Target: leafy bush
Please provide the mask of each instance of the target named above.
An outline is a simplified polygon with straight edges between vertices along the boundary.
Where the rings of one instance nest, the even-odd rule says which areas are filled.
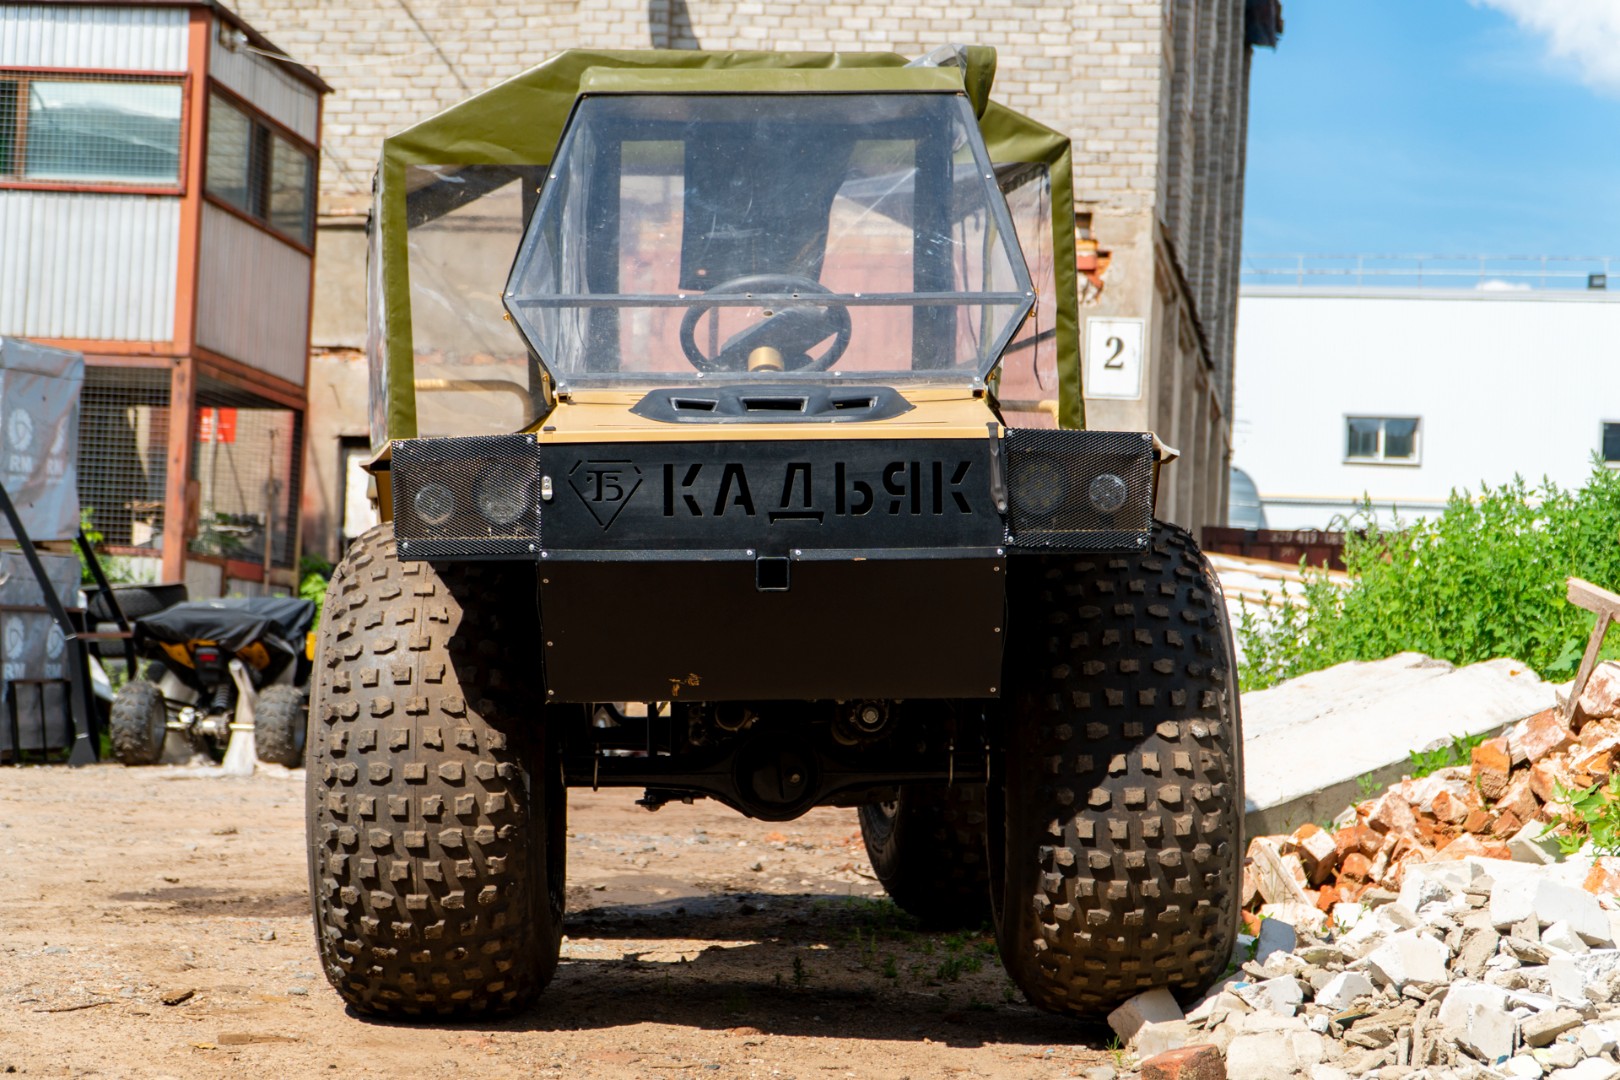
[[[312,601],[316,607],[316,621],[314,625],[318,626],[328,583],[334,568],[332,563],[318,555],[304,554],[300,560],[299,569],[300,573],[298,594],[300,598]]]
[[[1275,597],[1267,615],[1241,609],[1238,630],[1245,655],[1239,671],[1242,689],[1259,689],[1288,678],[1351,660],[1376,660],[1404,651],[1416,651],[1461,665],[1505,656],[1521,660],[1545,678],[1571,677],[1593,626],[1593,615],[1566,602],[1566,577],[1579,576],[1611,590],[1620,587],[1620,473],[1596,463],[1585,486],[1572,492],[1547,481],[1533,488],[1521,478],[1474,496],[1454,490],[1442,515],[1409,523],[1397,519],[1385,529],[1368,504],[1341,524],[1346,533],[1345,560],[1351,582],[1347,588],[1302,565],[1306,578],[1302,595]],[[1620,655],[1619,639],[1604,654]]]

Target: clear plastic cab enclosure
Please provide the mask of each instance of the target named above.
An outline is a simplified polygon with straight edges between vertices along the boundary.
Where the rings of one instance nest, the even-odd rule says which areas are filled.
[[[793,380],[976,385],[986,377],[1035,304],[1034,288],[968,97],[960,93],[665,93],[586,94],[579,99],[543,183],[502,297],[506,309],[557,388],[676,386],[699,381]]]

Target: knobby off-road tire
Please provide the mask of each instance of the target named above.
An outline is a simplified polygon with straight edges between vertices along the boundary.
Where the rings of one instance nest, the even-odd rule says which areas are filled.
[[[437,566],[397,560],[392,525],[384,524],[358,538],[333,574],[318,639],[307,762],[307,801],[312,899],[320,954],[329,980],[349,1005],[365,1014],[466,1020],[520,1008],[547,984],[557,964],[562,920],[564,813],[561,759],[543,738],[540,680],[526,683],[538,657],[533,568],[478,563]]]
[[[983,784],[902,785],[895,803],[860,807],[859,818],[867,853],[878,878],[895,904],[930,929],[980,928],[991,919],[990,884],[987,869],[985,792]]]
[[[260,761],[292,768],[303,764],[307,732],[307,708],[303,691],[293,686],[278,684],[268,687],[259,694],[254,711],[255,750]]]
[[[1240,718],[1230,631],[1217,581],[1189,535],[1179,528],[1156,523],[1149,550],[1135,556],[1055,556],[1009,560],[1012,636],[1008,652],[1003,845],[991,853],[1004,885],[998,903],[998,940],[1006,971],[1035,1005],[1078,1016],[1103,1014],[1142,990],[1164,986],[1183,998],[1199,993],[1221,975],[1229,962],[1237,929],[1243,803]]]
[[[156,764],[160,760],[167,729],[167,711],[162,693],[154,683],[136,678],[125,684],[114,697],[109,716],[109,735],[115,760],[127,766]]]

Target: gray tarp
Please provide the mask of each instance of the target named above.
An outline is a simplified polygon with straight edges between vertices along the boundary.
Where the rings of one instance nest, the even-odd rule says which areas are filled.
[[[38,345],[18,338],[0,337],[0,478],[17,509],[24,527],[34,540],[62,540],[74,538],[80,525],[77,473],[79,399],[84,377],[84,362],[81,354]],[[14,539],[9,524],[0,518],[0,539]]]

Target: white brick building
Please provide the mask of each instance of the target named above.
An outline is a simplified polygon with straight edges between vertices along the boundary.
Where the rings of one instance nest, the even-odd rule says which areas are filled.
[[[1087,426],[1154,430],[1184,452],[1161,499],[1161,514],[1192,527],[1223,520],[1230,438],[1231,364],[1242,204],[1248,77],[1252,45],[1274,45],[1281,28],[1280,0],[985,0],[972,4],[922,0],[870,3],[817,0],[533,0],[520,6],[466,0],[244,0],[239,11],[333,85],[324,122],[314,375],[333,389],[312,399],[344,403],[312,417],[306,511],[309,547],[336,554],[344,492],[337,439],[364,433],[363,376],[353,368],[364,333],[363,224],[380,140],[390,133],[567,48],[667,48],[891,51],[913,56],[950,41],[997,47],[996,99],[1072,136],[1082,255],[1082,344],[1120,339],[1125,378],[1095,383],[1115,396],[1087,398]]]

